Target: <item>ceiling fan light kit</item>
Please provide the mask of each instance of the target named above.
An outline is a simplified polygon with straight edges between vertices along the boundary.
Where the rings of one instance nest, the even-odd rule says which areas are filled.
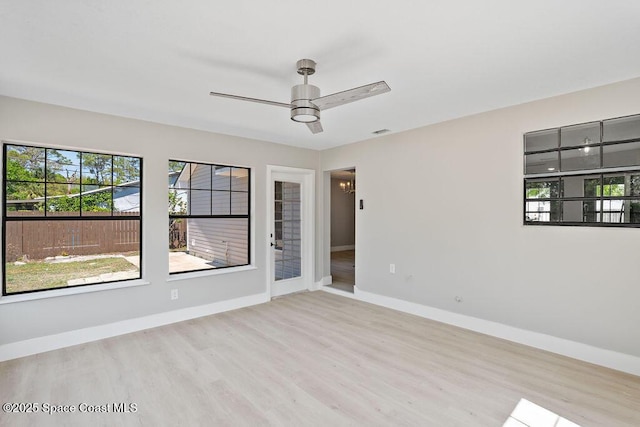
[[[320,109],[310,101],[320,98],[320,89],[316,86],[307,83],[308,75],[314,74],[316,63],[308,59],[304,59],[297,62],[298,73],[304,76],[304,83],[302,84],[293,86],[291,90],[291,118],[293,121],[307,123],[314,122],[320,120]]]
[[[321,97],[319,88],[308,83],[308,76],[313,75],[316,69],[316,62],[309,59],[300,59],[296,64],[298,74],[302,75],[304,79],[303,84],[293,86],[291,90],[291,100],[290,104],[216,92],[210,92],[210,96],[215,96],[290,108],[292,121],[306,123],[311,132],[315,134],[324,131],[320,122],[320,111],[391,91],[389,86],[383,81],[355,88]]]

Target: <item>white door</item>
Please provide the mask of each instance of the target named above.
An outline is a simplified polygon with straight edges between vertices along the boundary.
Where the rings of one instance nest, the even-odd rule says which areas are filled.
[[[314,171],[310,170],[278,167],[270,167],[269,228],[269,272],[270,292],[271,296],[278,296],[294,292],[311,289],[313,282],[313,186]]]

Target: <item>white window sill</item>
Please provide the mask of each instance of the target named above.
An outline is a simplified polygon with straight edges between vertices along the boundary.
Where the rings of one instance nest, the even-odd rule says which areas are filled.
[[[80,294],[95,292],[132,287],[141,286],[151,284],[147,280],[140,279],[105,283],[75,287],[71,287],[59,289],[55,289],[44,291],[21,294],[4,296],[0,297],[0,305],[5,304],[28,301]]]
[[[246,265],[248,266],[231,267],[227,268],[215,269],[202,270],[182,273],[177,273],[173,274],[167,278],[167,282],[181,281],[182,280],[195,278],[212,276],[224,274],[227,274],[245,271],[255,270],[258,268],[252,265]]]

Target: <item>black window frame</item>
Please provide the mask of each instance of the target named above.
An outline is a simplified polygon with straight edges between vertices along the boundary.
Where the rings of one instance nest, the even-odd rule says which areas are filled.
[[[78,148],[32,144],[7,140],[2,140],[3,166],[2,183],[3,201],[2,224],[2,259],[5,264],[2,268],[2,297],[53,291],[65,289],[90,287],[92,286],[114,284],[142,279],[143,255],[143,158],[128,154],[99,152]],[[129,221],[134,220],[139,221],[138,232],[139,247],[138,251],[139,255],[138,277],[91,283],[46,288],[7,293],[7,273],[6,268],[7,252],[7,222],[33,221]],[[48,150],[75,152],[79,153],[80,157],[78,184],[80,186],[78,215],[52,215],[47,208],[47,186],[62,183],[47,180],[47,172]],[[110,215],[83,215],[82,187],[87,184],[82,183],[83,168],[82,159],[83,154],[106,156],[111,157],[111,163],[110,184],[104,187],[110,187],[111,200]],[[135,186],[123,186],[139,188],[139,197],[140,203],[138,215],[114,215],[114,188],[119,186],[114,184],[114,172],[113,161],[115,157],[133,158],[139,160],[139,184]],[[7,186],[9,182],[22,183],[26,182],[44,184],[43,215],[33,216],[15,216],[7,215],[8,210],[7,201]],[[8,147],[24,147],[44,150],[44,176],[43,181],[23,181],[7,179]]]
[[[187,204],[187,214],[172,213],[168,205],[169,211],[168,219],[170,228],[172,220],[207,219],[246,219],[247,225],[247,244],[246,263],[221,266],[172,272],[169,267],[169,272],[170,276],[198,272],[212,272],[221,270],[248,266],[252,265],[251,253],[252,253],[251,241],[252,235],[251,205],[252,199],[252,168],[247,166],[241,166],[217,163],[209,163],[200,161],[196,161],[169,159],[168,163],[174,162],[186,164],[183,168],[193,164],[207,166],[211,167],[211,185],[209,189],[202,189],[191,187],[191,178],[190,176],[188,188],[181,187],[180,190],[186,190],[189,194],[186,199],[191,200],[191,194],[192,190],[201,191],[207,191],[211,192],[211,203],[210,210],[211,214],[191,214],[191,203]],[[235,169],[247,171],[247,191],[234,190],[232,180],[230,175],[228,191],[214,188],[213,181],[215,168],[229,168],[230,172]],[[229,214],[213,214],[214,192],[229,192]],[[246,193],[247,197],[247,207],[246,214],[232,214],[234,208],[233,193]],[[177,190],[169,184],[168,191]]]
[[[612,212],[604,210],[605,202],[613,200],[622,200],[625,205],[638,202],[640,196],[631,194],[628,190],[624,196],[604,195],[605,179],[609,177],[624,176],[640,176],[640,160],[636,160],[632,165],[613,167],[605,166],[604,152],[606,147],[636,144],[640,143],[640,131],[633,138],[615,139],[605,139],[605,126],[615,121],[626,120],[640,122],[640,114],[602,120],[524,133],[523,138],[523,169],[524,173],[523,186],[523,225],[550,226],[577,226],[640,228],[640,222],[604,222],[605,214]],[[565,196],[563,189],[563,180],[572,177],[585,177],[588,176],[598,176],[600,189],[599,194],[576,196]],[[576,167],[569,169],[563,168],[563,153],[580,149],[584,150],[588,145],[589,149],[597,150],[599,158],[599,163],[597,167]],[[599,141],[585,140],[584,145],[575,144],[563,145],[562,137],[563,133],[580,127],[591,128],[599,126]],[[558,188],[557,194],[547,197],[528,197],[528,184],[537,181],[557,182]],[[547,154],[552,162],[557,162],[557,170],[552,170],[533,172],[527,170],[527,156]],[[548,202],[553,206],[549,212],[540,212],[549,214],[550,221],[535,221],[529,219],[527,207],[529,202]],[[564,202],[579,202],[583,204],[582,213],[583,221],[563,221]],[[556,141],[552,148],[550,143],[541,149],[535,149],[527,150],[527,137],[541,135],[547,136],[555,135]],[[599,202],[600,210],[591,212],[584,212],[588,203]],[[585,221],[587,214],[599,216],[599,221]],[[555,154],[558,160],[551,160]],[[556,219],[552,219],[555,213]]]

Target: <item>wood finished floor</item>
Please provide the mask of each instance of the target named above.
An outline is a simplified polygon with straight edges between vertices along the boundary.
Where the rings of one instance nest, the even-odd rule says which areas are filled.
[[[348,250],[344,251],[331,252],[331,267],[332,283],[330,287],[352,293],[354,292],[355,278],[355,250]]]
[[[99,405],[115,402],[137,403],[138,412],[126,414],[0,414],[0,426],[65,425],[99,426],[224,425],[340,426],[345,425],[385,426],[501,426],[522,397],[583,426],[640,426],[640,378],[428,320],[324,292],[296,294],[256,306],[0,363],[0,402],[42,402],[73,405],[84,403]]]

